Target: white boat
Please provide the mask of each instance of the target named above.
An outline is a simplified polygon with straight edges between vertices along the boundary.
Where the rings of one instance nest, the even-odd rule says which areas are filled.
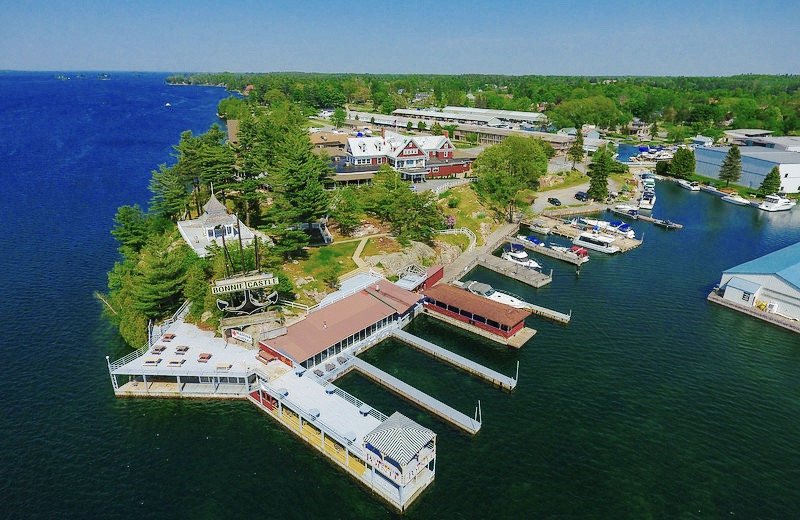
[[[776,195],[768,195],[761,204],[757,207],[762,210],[771,212],[788,210],[796,205],[796,201]]]
[[[656,200],[656,196],[654,191],[645,191],[641,198],[639,202],[639,209],[652,210],[655,204]]]
[[[489,284],[473,281],[466,281],[463,286],[465,290],[493,301],[507,305],[511,307],[522,309],[530,309],[532,305],[512,294],[493,289]]]
[[[537,219],[532,222],[529,229],[533,232],[545,235],[549,234],[551,230],[550,229],[543,220]]]
[[[589,256],[585,248],[577,246],[567,247],[565,246],[553,245],[548,246],[553,250],[564,254],[576,258],[588,260]]]
[[[541,265],[529,258],[529,257],[523,246],[519,244],[507,244],[504,248],[501,258],[505,260],[524,267],[537,270],[541,269]]]
[[[619,221],[611,222],[586,218],[581,218],[582,222],[592,227],[596,230],[620,235],[629,238],[635,238],[635,234],[634,230],[630,228],[630,225]]]
[[[700,191],[700,187],[698,182],[681,179],[682,180],[678,180],[678,184],[682,187],[688,190],[693,191]]]
[[[732,193],[722,197],[721,200],[730,203],[738,205],[749,205],[749,201],[736,193]]]
[[[545,245],[546,244],[539,239],[531,235],[518,235],[517,238],[519,240],[535,244],[533,245],[544,247]]]
[[[614,244],[616,238],[606,235],[593,233],[591,232],[584,232],[576,236],[573,240],[573,244],[578,245],[584,248],[611,254],[621,251],[620,248]]]

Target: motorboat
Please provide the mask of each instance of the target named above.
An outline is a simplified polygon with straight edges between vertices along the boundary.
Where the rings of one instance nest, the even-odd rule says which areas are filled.
[[[722,197],[721,200],[730,203],[738,205],[749,205],[749,201],[741,196],[737,193],[731,193]]]
[[[541,246],[544,247],[545,243],[536,237],[532,235],[519,235],[518,234],[517,239],[521,241],[530,242],[537,246]]]
[[[545,221],[538,219],[533,221],[529,227],[532,232],[544,235],[548,235],[551,230],[547,225]]]
[[[521,244],[507,244],[504,248],[501,258],[512,263],[531,269],[540,270],[542,266],[530,258],[524,248]]]
[[[678,184],[685,189],[692,191],[700,191],[700,186],[698,182],[694,181],[690,181],[683,179],[679,180],[678,179]]]
[[[621,235],[627,238],[635,238],[635,232],[631,229],[629,224],[618,221],[611,222],[586,218],[582,218],[581,221],[586,224],[593,227],[594,230],[599,231],[608,232]]]
[[[758,205],[758,208],[762,210],[771,212],[789,210],[796,205],[796,201],[774,194],[772,195],[767,195],[762,203]]]
[[[522,309],[530,309],[531,305],[515,295],[492,288],[490,284],[474,281],[468,281],[463,284],[464,289],[472,293],[483,297],[493,301],[507,305],[511,307]]]
[[[680,225],[673,222],[669,220],[663,219],[655,219],[654,218],[653,223],[658,226],[663,227],[669,230],[674,229],[679,229]]]
[[[639,202],[639,209],[652,210],[655,204],[656,200],[656,196],[654,191],[650,190],[645,190],[645,191],[641,198]]]
[[[572,257],[588,260],[589,256],[588,252],[585,248],[578,246],[574,246],[569,247],[556,245],[550,245],[549,247],[553,250]]]
[[[573,244],[588,249],[602,252],[612,254],[620,251],[620,248],[614,244],[615,238],[607,235],[590,232],[582,232],[573,239]]]

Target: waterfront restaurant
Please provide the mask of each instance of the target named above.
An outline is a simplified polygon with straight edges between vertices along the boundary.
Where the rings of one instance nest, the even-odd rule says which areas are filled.
[[[531,314],[529,310],[514,308],[504,304],[487,299],[451,285],[439,284],[423,292],[425,298],[424,307],[428,310],[457,320],[507,339],[524,328],[524,319]]]
[[[263,359],[278,359],[291,366],[295,364],[308,369],[347,349],[382,329],[411,314],[422,298],[419,294],[401,288],[386,280],[382,279],[343,299],[312,312],[303,320],[288,327],[286,334],[270,339],[261,340],[259,357]]]

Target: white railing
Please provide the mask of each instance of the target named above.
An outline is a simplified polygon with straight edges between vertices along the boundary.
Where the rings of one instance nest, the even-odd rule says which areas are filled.
[[[436,231],[440,234],[464,234],[469,238],[470,242],[465,252],[469,252],[473,250],[476,244],[477,238],[473,231],[464,227],[460,227],[462,228],[447,229]]]
[[[149,338],[141,347],[115,361],[111,362],[109,366],[112,371],[145,354],[154,343],[166,332],[167,332],[173,323],[183,320],[188,313],[191,304],[191,300],[186,300],[181,306],[173,315],[158,326],[158,333],[153,333],[150,331]],[[154,325],[153,331],[157,328]]]
[[[447,183],[443,184],[432,190],[435,195],[437,196],[451,188],[462,185],[468,184],[476,179],[474,178],[464,178],[460,179],[457,179]]]

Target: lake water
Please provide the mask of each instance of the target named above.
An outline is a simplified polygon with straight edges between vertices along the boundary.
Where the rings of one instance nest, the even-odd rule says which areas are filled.
[[[519,351],[507,349],[422,318],[411,325],[410,331],[510,375],[520,361],[520,385],[510,395],[390,340],[365,354],[367,360],[470,415],[480,399],[485,423],[477,437],[464,434],[354,374],[338,384],[385,413],[398,410],[438,433],[437,478],[408,514],[409,518],[698,519],[788,519],[800,512],[800,337],[705,301],[723,269],[800,241],[800,210],[771,214],[724,203],[707,193],[690,193],[668,182],[658,182],[655,215],[685,224],[684,230],[667,231],[645,223],[632,224],[645,245],[626,254],[608,257],[596,252],[577,277],[573,267],[544,257],[538,261],[554,271],[552,284],[537,291],[481,269],[467,275],[573,316],[569,326],[529,318],[538,334]],[[0,435],[0,509],[7,518],[190,518],[394,518],[386,506],[247,402],[116,399],[104,361],[130,351],[100,314],[102,306],[91,294],[106,287],[106,273],[118,257],[110,230],[118,205],[147,202],[150,171],[167,162],[182,130],[205,131],[212,123],[223,89],[166,86],[161,75],[113,74],[109,82],[88,78],[59,81],[51,74],[0,73],[0,110],[3,235],[2,361]]]

